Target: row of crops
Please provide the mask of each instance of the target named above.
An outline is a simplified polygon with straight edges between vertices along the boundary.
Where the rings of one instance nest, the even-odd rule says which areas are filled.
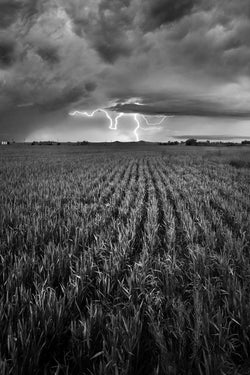
[[[13,145],[13,150],[1,154],[0,173],[1,177],[0,194],[0,374],[137,374],[247,374],[249,369],[250,333],[250,263],[249,255],[250,173],[248,168],[236,168],[220,155],[216,157],[203,151],[165,150],[159,147],[154,150],[93,151],[83,152],[81,147],[67,147],[54,152],[45,148],[35,151],[23,148],[21,155]]]

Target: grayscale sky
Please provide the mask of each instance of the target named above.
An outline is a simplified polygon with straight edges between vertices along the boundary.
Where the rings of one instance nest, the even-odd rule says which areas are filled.
[[[137,112],[141,127],[137,132],[139,139],[158,141],[193,136],[210,139],[237,139],[250,138],[250,0],[12,0],[0,0],[0,139],[31,140],[36,139],[108,141],[115,140],[128,141],[136,139],[134,130],[137,125],[134,116]],[[104,113],[98,112],[93,118],[68,115],[73,111],[90,111],[96,108],[106,108],[113,119],[121,112],[126,113],[119,121],[117,131],[109,130],[109,123]],[[174,115],[157,126],[149,126],[142,115],[146,115],[149,122],[159,122],[159,115]]]

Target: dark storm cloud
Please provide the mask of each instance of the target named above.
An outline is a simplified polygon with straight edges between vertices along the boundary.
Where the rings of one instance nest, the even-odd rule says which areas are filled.
[[[113,63],[121,56],[129,55],[131,51],[131,46],[128,40],[126,33],[131,25],[131,18],[129,14],[129,8],[130,1],[119,1],[119,0],[111,2],[106,0],[100,1],[96,6],[92,6],[89,1],[79,3],[71,0],[66,4],[66,10],[72,20],[76,34],[83,38],[87,37],[91,44],[96,50],[104,61],[109,63]]]
[[[109,63],[114,63],[118,57],[124,55],[128,55],[129,53],[129,48],[126,48],[126,46],[123,46],[121,42],[119,42],[119,40],[114,43],[107,37],[106,40],[102,41],[101,40],[95,43],[95,45],[94,45],[96,49],[99,53],[103,60]]]
[[[97,86],[96,82],[90,81],[85,83],[85,87],[86,91],[90,93],[94,91],[97,87]]]
[[[21,2],[17,1],[6,0],[2,1],[4,0],[0,1],[0,28],[5,28],[11,25],[16,19],[20,10],[22,9],[22,5]]]
[[[34,15],[38,13],[41,8],[38,0],[0,0],[0,29],[6,28],[16,22],[18,18],[25,22],[30,21]]]
[[[239,19],[235,18],[231,19],[230,25],[224,26],[220,23],[216,22],[212,19],[207,20],[209,27],[206,23],[202,24],[201,22],[206,20],[207,15],[197,14],[193,19],[195,27],[186,23],[175,28],[169,36],[169,41],[176,44],[171,46],[172,60],[179,64],[182,59],[185,59],[185,64],[181,63],[184,67],[199,71],[208,75],[216,76],[220,79],[224,79],[229,80],[235,77],[236,74],[244,74],[249,75],[250,71],[248,61],[250,50],[250,44],[248,36],[250,31],[250,23],[245,19]]]
[[[144,19],[143,26],[145,30],[152,30],[162,25],[178,21],[180,19],[186,15],[190,14],[195,4],[198,3],[198,0],[161,0],[151,1],[149,0],[145,1],[145,0],[141,2],[142,11],[144,12]]]
[[[0,39],[0,68],[5,69],[6,69],[12,65],[14,63],[15,59],[15,44],[13,41],[3,40]]]
[[[37,49],[37,53],[44,61],[49,63],[50,64],[56,64],[60,62],[60,58],[58,52],[59,51],[55,48],[50,46],[45,46]]]
[[[5,22],[6,27],[0,30],[0,84],[1,88],[0,99],[0,112],[23,104],[32,102],[35,106],[48,110],[67,107],[74,102],[83,101],[94,93],[97,84],[93,78],[100,69],[96,60],[96,52],[90,49],[87,42],[77,37],[71,29],[70,21],[63,7],[59,7],[56,2],[48,0],[41,3],[32,0],[14,1],[9,4],[0,0],[0,5],[9,22]],[[13,17],[12,22],[10,19],[11,13]],[[10,12],[15,9],[15,13]],[[29,23],[27,29],[27,19]]]
[[[226,108],[223,110],[219,104],[215,102],[208,102],[208,100],[204,101],[196,99],[188,99],[183,98],[183,100],[169,101],[164,106],[158,105],[154,105],[132,104],[118,104],[112,107],[109,107],[109,110],[118,112],[129,113],[137,113],[145,115],[153,115],[151,116],[162,115],[188,116],[211,117],[233,117],[250,118],[250,110],[236,110],[233,108]]]
[[[86,2],[77,3],[71,0],[66,7],[67,11],[73,22],[75,31],[78,36],[83,37],[87,36],[93,46],[98,52],[102,59],[109,63],[113,63],[121,56],[128,56],[133,53],[134,43],[128,38],[129,32],[136,27],[136,21],[143,31],[149,31],[157,28],[164,24],[176,21],[190,13],[195,4],[199,0],[172,0],[138,1],[136,8],[140,15],[138,20],[136,20],[137,15],[134,8],[133,3],[137,3],[130,0],[124,1],[119,0],[112,2],[105,0],[99,1],[97,6],[91,10],[86,6]]]
[[[57,110],[77,101],[78,99],[88,95],[88,92],[82,87],[74,87],[72,88],[67,88],[57,97],[49,101],[45,98],[44,102],[39,105],[40,109],[47,110]]]

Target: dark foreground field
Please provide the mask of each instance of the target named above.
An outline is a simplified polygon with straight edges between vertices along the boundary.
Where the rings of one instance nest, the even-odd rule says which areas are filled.
[[[250,237],[250,147],[217,148],[120,145],[113,146],[8,146],[0,148],[0,358],[0,374],[87,374],[111,375],[250,374],[250,265],[249,247]]]

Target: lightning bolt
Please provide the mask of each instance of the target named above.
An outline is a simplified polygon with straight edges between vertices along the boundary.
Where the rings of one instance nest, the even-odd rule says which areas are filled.
[[[119,113],[115,118],[114,128],[109,128],[112,129],[117,130],[118,122],[119,118],[120,118],[125,114],[123,113]]]
[[[137,124],[136,128],[134,129],[134,133],[136,137],[137,142],[139,141],[139,137],[137,132],[140,127],[140,122],[138,118],[138,114],[134,114],[134,119]]]
[[[91,112],[84,111],[86,112],[78,111],[74,111],[69,113],[70,116],[83,116],[92,117],[98,112],[103,112],[108,120],[109,120],[110,126],[109,124],[109,129],[113,130],[117,130],[118,120],[120,118],[124,115],[124,113],[120,113],[115,117],[114,124],[111,117],[108,112],[104,109],[102,108],[98,108]]]
[[[128,115],[132,115],[135,121],[136,125],[136,127],[133,132],[135,135],[137,143],[139,140],[138,130],[140,129],[147,130],[151,130],[151,128],[156,129],[160,129],[155,127],[156,125],[160,125],[167,118],[174,117],[172,116],[153,116],[156,117],[161,117],[161,119],[157,122],[149,122],[146,116],[136,113],[132,114],[126,114]],[[102,108],[98,108],[91,112],[84,111],[74,111],[69,113],[70,116],[83,116],[92,117],[98,112],[103,112],[108,120],[109,120],[110,126],[109,124],[109,129],[113,130],[117,130],[118,122],[119,119],[124,116],[124,112],[121,112],[115,117],[113,121],[107,110],[106,110]],[[145,121],[149,127],[150,128],[146,128],[142,126],[140,121],[140,117],[144,118]]]
[[[143,118],[147,124],[147,125],[152,126],[158,125],[162,124],[164,120],[170,118],[175,117],[173,116],[168,116],[162,115],[164,116],[158,115],[153,117],[155,117],[162,118],[157,122],[149,122],[149,121],[145,115],[142,115]]]

